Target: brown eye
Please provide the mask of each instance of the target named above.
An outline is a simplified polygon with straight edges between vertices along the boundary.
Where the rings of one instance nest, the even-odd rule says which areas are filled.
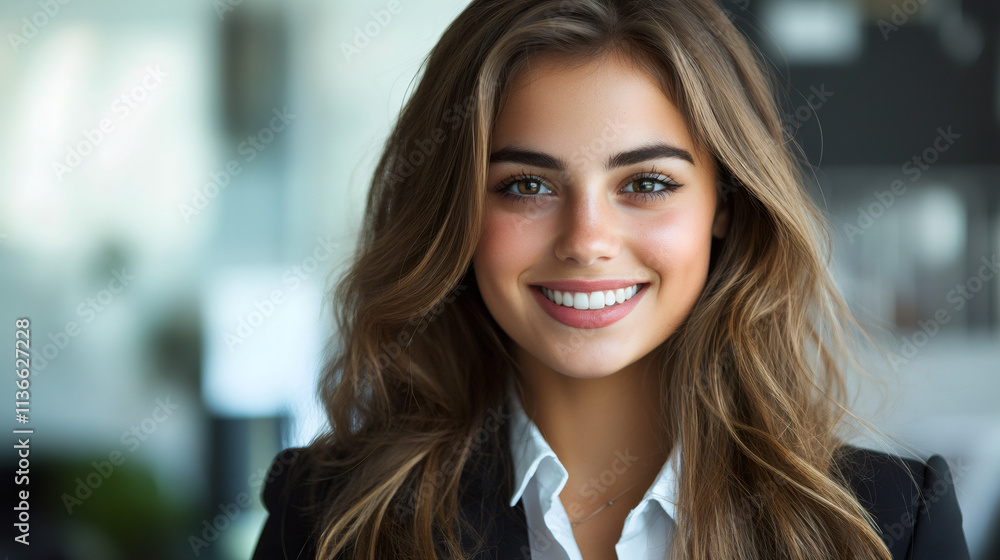
[[[643,179],[633,183],[635,186],[633,190],[638,193],[644,193],[656,191],[655,186],[657,182],[647,179]]]
[[[515,202],[522,203],[530,201],[541,202],[546,198],[544,195],[549,194],[553,194],[549,187],[546,186],[546,178],[534,175],[530,175],[522,172],[518,174],[511,176],[501,182],[493,189],[496,194],[504,198]]]
[[[531,179],[523,179],[515,182],[518,186],[518,192],[521,194],[537,194],[541,186],[541,183],[535,180]],[[520,185],[528,185],[528,188],[524,189],[520,188]]]
[[[644,199],[652,200],[661,198],[670,194],[682,186],[668,176],[652,172],[640,174],[633,176],[622,192],[630,194],[634,194]],[[663,188],[657,188],[658,185]]]

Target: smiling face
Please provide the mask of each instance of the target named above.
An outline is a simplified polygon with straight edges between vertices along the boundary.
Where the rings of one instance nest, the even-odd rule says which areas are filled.
[[[537,60],[517,78],[492,132],[484,229],[473,258],[476,278],[482,298],[495,320],[516,344],[515,356],[522,367],[540,368],[579,378],[602,377],[633,367],[670,336],[691,311],[704,286],[708,272],[711,238],[725,235],[729,213],[717,205],[716,174],[709,154],[695,146],[681,112],[668,100],[655,79],[615,55],[569,67],[552,59]],[[638,291],[630,300],[628,286],[638,284]]]

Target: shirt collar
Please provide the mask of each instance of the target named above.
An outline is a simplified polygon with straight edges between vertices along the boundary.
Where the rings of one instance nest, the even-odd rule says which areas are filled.
[[[513,382],[508,384],[507,396],[511,415],[511,452],[514,470],[514,491],[510,499],[510,506],[514,507],[521,498],[530,481],[538,475],[540,487],[554,495],[559,493],[568,480],[568,473],[535,424],[526,414],[522,406]],[[680,442],[678,441],[651,486],[647,491],[639,505],[651,500],[657,501],[671,519],[676,519],[677,474],[680,462]],[[541,476],[543,461],[551,464],[553,468],[544,471],[547,477]]]
[[[511,417],[511,451],[514,468],[514,491],[510,501],[510,507],[515,506],[544,459],[549,458],[558,467],[556,475],[564,474],[568,481],[568,474],[562,466],[554,452],[541,434],[538,428],[525,413],[512,381],[508,386],[508,400]],[[558,485],[560,490],[566,480],[562,480]]]

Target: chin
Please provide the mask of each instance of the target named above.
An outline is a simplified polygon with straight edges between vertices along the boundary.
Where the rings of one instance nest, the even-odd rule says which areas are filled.
[[[535,368],[542,368],[569,377],[583,379],[601,378],[611,376],[636,364],[645,353],[643,347],[631,344],[626,340],[619,340],[613,337],[592,337],[593,331],[574,332],[567,336],[554,337],[539,333],[522,341],[515,340],[515,360],[526,366],[533,363]]]
[[[560,371],[558,372],[568,377],[579,379],[597,379],[607,377],[619,372],[620,368],[612,371],[605,370],[593,371],[587,371],[571,370]]]
[[[619,360],[615,360],[609,363],[586,355],[580,355],[571,360],[565,360],[557,359],[550,361],[546,360],[546,364],[555,371],[565,376],[582,379],[589,379],[607,377],[615,374],[627,367],[628,363]]]

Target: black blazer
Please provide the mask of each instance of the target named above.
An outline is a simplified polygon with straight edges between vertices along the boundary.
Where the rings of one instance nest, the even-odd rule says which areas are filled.
[[[838,467],[845,473],[861,503],[873,515],[895,560],[968,560],[970,556],[962,526],[962,519],[948,465],[939,454],[928,458],[928,468],[918,461],[910,459],[902,460],[919,486],[915,486],[897,459],[880,452],[850,446]],[[269,513],[252,560],[313,560],[317,535],[313,528],[316,519],[302,511],[306,501],[305,474],[291,474],[291,465],[302,465],[303,448],[291,448],[281,452],[273,462],[261,497]],[[490,552],[476,556],[477,560],[531,560],[524,509],[520,501],[513,509],[507,502],[510,492],[510,475],[504,478],[494,461],[469,461],[472,466],[463,473],[462,511],[488,540]],[[471,541],[461,534],[466,550],[471,549]]]

